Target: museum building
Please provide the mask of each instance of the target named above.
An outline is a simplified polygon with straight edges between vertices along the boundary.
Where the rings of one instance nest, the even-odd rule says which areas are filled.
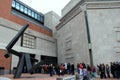
[[[49,18],[48,14],[52,14],[54,13],[52,12],[46,14],[46,15],[39,12],[28,6],[22,2],[18,0],[0,0],[0,10],[1,8],[0,15],[0,51],[0,67],[5,69],[5,73],[9,73],[11,69],[12,70],[17,66],[19,59],[20,58],[12,54],[11,55],[9,58],[5,58],[4,55],[6,50],[5,48],[8,44],[15,36],[18,32],[25,24],[29,24],[29,27],[14,46],[13,49],[19,52],[22,52],[30,54],[30,56],[39,60],[39,61],[43,61],[46,64],[55,63],[55,64],[57,63],[56,48],[55,39],[51,36],[53,36],[52,29],[49,28],[50,26],[49,27],[45,26],[50,24],[46,23],[47,19],[49,19]],[[51,15],[53,16],[55,15]]]
[[[12,72],[13,68],[16,67],[19,60],[20,59],[16,56],[11,54],[10,58],[5,58],[4,55],[6,50],[5,48],[11,40],[23,26],[25,24],[29,24],[29,27],[18,41],[13,48],[14,50],[30,54],[30,56],[34,58],[44,62],[46,64],[55,63],[53,64],[60,63],[74,63],[76,68],[77,63],[81,63],[83,62],[87,64],[94,65],[96,65],[102,63],[108,64],[115,61],[120,61],[120,19],[119,21],[120,14],[119,16],[120,10],[120,1],[118,0],[71,0],[62,10],[62,16],[60,20],[60,18],[57,14],[52,11],[45,14],[43,14],[37,11],[18,0],[0,0],[0,10],[1,8],[0,15],[0,67],[4,67],[5,71],[5,73],[8,73]]]
[[[103,64],[110,64],[110,62],[113,62],[120,61],[120,18],[119,12],[120,14],[120,1],[118,0],[71,0],[62,10],[62,18],[60,19],[60,23],[56,26],[57,32],[58,58],[58,62],[61,63],[65,62],[69,63],[75,63],[77,66],[77,63],[84,63],[94,65],[105,63]]]

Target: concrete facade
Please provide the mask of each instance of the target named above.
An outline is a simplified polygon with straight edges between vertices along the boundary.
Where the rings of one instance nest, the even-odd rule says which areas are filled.
[[[85,7],[89,8],[87,10],[89,26],[91,38],[92,49],[93,53],[93,58],[94,64],[101,63],[109,63],[113,61],[119,61],[120,57],[119,50],[118,52],[116,48],[120,47],[119,46],[119,39],[117,40],[116,38],[118,33],[119,36],[119,30],[116,29],[120,27],[118,25],[120,24],[119,19],[120,15],[119,17],[120,9],[120,2],[118,1],[102,1],[100,2],[91,2],[85,3],[88,5]]]
[[[44,15],[44,23],[46,24],[43,24],[53,30],[53,34],[54,33],[56,32],[55,25],[56,27],[58,23],[59,25],[60,16],[58,16],[55,12],[51,11],[45,14]]]
[[[81,1],[82,0],[70,0],[70,2],[63,8],[61,12],[63,17],[64,16],[77,4],[77,3]]]
[[[87,64],[92,64],[93,61],[94,65],[102,63],[107,63],[120,60],[120,25],[119,27],[120,22],[119,20],[120,14],[119,16],[120,10],[120,1],[116,0],[87,0],[83,1],[79,0],[71,0],[65,7],[62,11],[62,17],[61,19],[57,14],[52,11],[45,14],[44,19],[45,19],[44,24],[40,25],[36,24],[28,19],[24,19],[19,16],[15,15],[10,11],[12,10],[6,10],[12,8],[11,7],[11,2],[9,2],[5,0],[3,0],[3,2],[5,1],[9,3],[9,7],[8,5],[5,9],[4,8],[4,5],[0,5],[0,7],[6,11],[2,12],[4,13],[0,12],[0,32],[1,30],[0,39],[0,52],[3,53],[5,52],[5,48],[6,46],[22,27],[22,24],[28,23],[30,24],[30,28],[28,28],[25,32],[25,33],[35,37],[35,48],[31,49],[32,48],[26,48],[21,46],[21,37],[13,48],[14,49],[20,52],[30,53],[31,54],[36,54],[35,58],[39,60],[40,62],[41,58],[41,55],[56,57],[58,57],[58,63],[75,63],[76,66],[78,64],[76,63],[81,63],[83,62]],[[12,69],[17,66],[18,60],[19,58],[13,55],[12,55],[10,59],[8,62],[9,64],[9,65],[5,66]],[[53,30],[53,32],[51,31],[45,30],[44,25],[48,27]],[[9,16],[5,15],[9,14]],[[92,53],[89,52],[92,51]],[[11,66],[10,61],[11,60]],[[56,25],[56,30],[55,28]]]
[[[33,54],[37,55],[36,56],[35,58],[39,60],[39,61],[41,60],[40,57],[42,55],[52,56],[56,57],[55,42],[53,38],[44,34],[37,32],[31,29],[28,29],[24,32],[26,33],[36,37],[36,48],[34,49],[27,48],[23,47],[19,44],[21,44],[21,39],[18,40],[18,41],[13,48],[13,49],[17,51],[22,52]],[[0,49],[3,49],[4,51],[5,48],[14,36],[17,34],[18,30],[20,30],[20,29],[22,25],[17,24],[14,22],[12,22],[3,18],[0,18],[0,30],[1,32],[0,37],[1,35],[0,40]],[[11,69],[12,71],[13,67],[16,67],[19,59],[17,56],[12,55],[12,59],[11,63],[12,61],[11,65]]]
[[[67,15],[65,16],[61,19],[61,23],[55,28],[57,28],[57,32],[58,48],[58,62],[61,63],[66,63],[64,62],[71,63],[75,63],[76,66],[78,64],[76,63],[84,62],[90,64],[89,59],[89,48],[87,38],[86,26],[84,16],[84,12],[82,12],[82,9],[78,7],[77,6],[77,10],[74,11],[74,10]]]
[[[84,1],[80,1],[73,7],[75,8],[71,8],[71,10],[65,12],[65,11],[62,13],[66,15],[62,17],[60,21],[60,25],[59,23],[56,28],[57,30],[58,48],[58,59],[60,63],[69,61],[72,62],[79,63],[81,62],[90,63],[91,59],[93,59],[93,61],[94,65],[102,63],[109,63],[115,61],[119,61],[120,57],[119,42],[120,37],[119,30],[119,26],[120,22],[119,21],[120,6],[120,1],[110,0],[88,0]],[[68,60],[65,58],[69,55],[69,57],[67,58],[74,57],[73,60]],[[72,4],[68,5],[63,9],[66,10]],[[70,50],[66,50],[66,45],[70,47],[71,46]],[[89,56],[91,56],[89,50],[91,49],[92,51],[92,57]],[[67,43],[71,42],[71,44],[67,44]],[[89,42],[89,38],[90,36],[90,40]],[[74,5],[73,3],[72,7]],[[69,54],[67,54],[68,51]],[[71,54],[72,52],[72,56]],[[68,39],[68,42],[67,41]]]
[[[5,59],[4,55],[6,51],[6,49],[5,49],[8,44],[15,36],[18,32],[23,26],[25,24],[29,24],[29,26],[28,28],[22,36],[17,42],[12,49],[17,50],[15,51],[27,53],[34,58],[35,56],[35,59],[39,60],[39,62],[42,61],[47,64],[51,64],[52,63],[56,64],[57,62],[56,45],[56,40],[54,39],[53,34],[51,29],[55,30],[56,29],[52,27],[56,25],[58,20],[55,17],[55,16],[58,17],[54,12],[51,12],[52,15],[47,15],[49,16],[48,21],[47,19],[44,23],[44,14],[40,13],[18,0],[0,0],[0,9],[4,11],[0,11],[0,32],[1,30],[0,39],[0,56],[1,54],[0,67],[6,68],[5,69],[5,73],[11,73],[13,72],[13,68],[18,66],[17,65],[19,60],[19,57],[14,55],[11,55],[10,58]],[[50,23],[48,22],[51,18],[52,19]],[[3,63],[3,60],[5,60],[5,63]],[[6,7],[5,3],[6,4],[8,5]],[[24,8],[22,7],[19,6],[24,6]],[[48,27],[45,26],[50,26],[50,28]],[[47,24],[45,23],[46,21],[47,23]],[[52,25],[49,24],[51,23]],[[4,2],[5,4],[3,4]],[[56,23],[55,21],[56,19]],[[32,64],[34,64],[33,62]]]

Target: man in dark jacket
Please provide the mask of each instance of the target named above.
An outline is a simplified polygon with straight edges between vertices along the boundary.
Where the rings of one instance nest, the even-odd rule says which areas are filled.
[[[71,67],[72,75],[74,75],[74,64],[72,64]]]
[[[53,75],[53,65],[52,63],[49,67],[50,76],[52,77]]]

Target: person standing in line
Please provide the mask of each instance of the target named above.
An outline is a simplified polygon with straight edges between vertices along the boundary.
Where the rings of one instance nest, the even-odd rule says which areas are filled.
[[[60,76],[60,65],[58,64],[56,68],[57,75]]]
[[[97,76],[97,70],[96,66],[93,66],[92,75],[93,78],[96,78]]]
[[[118,75],[120,79],[120,62],[119,63],[119,67],[118,65],[119,69],[118,67],[118,73],[119,75]]]
[[[79,71],[80,76],[80,80],[83,80],[83,67],[82,63],[80,63],[79,68],[80,73]]]
[[[64,77],[64,73],[65,69],[64,64],[61,64],[61,75],[63,75]]]
[[[44,73],[47,73],[47,67],[46,63],[43,67],[44,71]]]
[[[83,68],[83,80],[88,80],[88,72],[86,68],[86,65],[84,63]]]
[[[80,73],[79,69],[79,65],[81,64],[77,63],[77,69],[78,75]]]
[[[69,62],[67,65],[68,73],[71,74],[71,66],[70,68],[71,64]]]
[[[49,67],[50,74],[51,78],[53,75],[53,65],[52,63]]]
[[[88,80],[89,80],[93,77],[91,75],[92,73],[92,68],[88,63],[87,67],[88,75]]]
[[[64,73],[67,74],[67,63],[64,63],[65,70]]]
[[[115,69],[115,65],[112,61],[110,64],[111,73],[113,77],[114,79],[115,77],[115,73],[114,75]]]
[[[110,68],[108,64],[106,64],[106,73],[108,78],[110,78]]]
[[[74,64],[72,64],[71,67],[72,75],[74,75]]]
[[[120,66],[119,68],[119,62],[116,62],[116,78],[119,79],[119,70]]]
[[[101,69],[101,79],[106,78],[105,70],[105,66],[106,65],[102,64]]]

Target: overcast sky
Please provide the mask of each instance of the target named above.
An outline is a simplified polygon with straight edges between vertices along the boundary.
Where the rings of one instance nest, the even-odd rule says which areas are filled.
[[[50,12],[48,11],[53,11],[59,15],[60,17],[61,15],[61,11],[70,0],[19,0],[23,2],[34,9],[44,14],[45,13]]]

